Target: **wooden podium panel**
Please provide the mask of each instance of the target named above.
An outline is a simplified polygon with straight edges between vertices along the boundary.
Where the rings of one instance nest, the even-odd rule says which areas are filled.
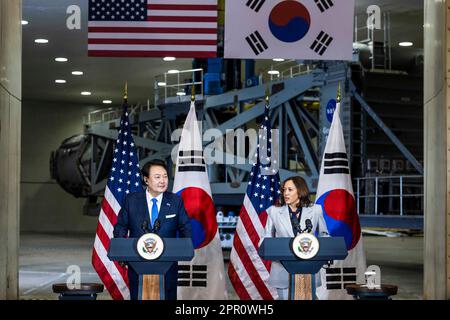
[[[142,278],[142,295],[141,300],[161,300],[160,287],[161,276],[159,275],[143,275]]]
[[[308,274],[296,274],[294,279],[294,300],[313,300],[312,293],[312,275]]]

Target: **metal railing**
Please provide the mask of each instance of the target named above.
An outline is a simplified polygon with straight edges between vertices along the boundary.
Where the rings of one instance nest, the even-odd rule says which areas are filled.
[[[199,69],[181,70],[183,71],[174,70],[155,77],[154,88],[154,102],[155,106],[162,104],[189,101],[191,96],[192,86],[195,86],[196,99],[200,100],[203,99],[203,69]]]
[[[424,202],[423,183],[423,175],[406,175],[404,176],[383,176],[363,177],[355,178],[356,186],[355,194],[356,198],[358,214],[385,215],[383,214],[393,215],[397,214],[401,216],[409,214],[418,215],[423,215]],[[363,212],[360,211],[363,207]]]

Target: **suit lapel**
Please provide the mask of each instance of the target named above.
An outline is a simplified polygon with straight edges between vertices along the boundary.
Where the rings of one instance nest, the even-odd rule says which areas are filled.
[[[140,202],[142,203],[140,212],[142,219],[143,222],[144,220],[148,221],[148,224],[149,228],[153,227],[151,225],[150,212],[149,205],[147,201],[147,196],[146,191],[142,193],[141,192],[141,197]]]
[[[289,210],[287,206],[283,206],[280,211],[280,222],[284,228],[286,233],[285,234],[291,236],[289,237],[293,237],[294,236],[292,228],[292,226],[289,215]]]

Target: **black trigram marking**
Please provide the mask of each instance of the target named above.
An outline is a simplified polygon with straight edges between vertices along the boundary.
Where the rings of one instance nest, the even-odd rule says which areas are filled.
[[[177,286],[182,287],[207,287],[207,265],[194,265],[193,266],[187,265],[178,265],[178,277]]]
[[[349,164],[346,153],[325,153],[324,168],[324,174],[348,174],[350,173],[349,168]]]
[[[206,172],[206,168],[205,163],[203,156],[203,151],[188,150],[190,151],[182,150],[184,151],[179,151],[178,164],[178,171],[181,172],[195,171],[198,172]]]
[[[326,272],[326,286],[328,290],[338,290],[345,289],[345,286],[351,284],[356,284],[356,278],[357,280],[356,272],[356,268],[333,268],[325,268]]]
[[[258,55],[268,49],[268,47],[266,43],[258,31],[255,31],[255,32],[251,34],[245,38],[247,42],[255,54],[256,55]]]
[[[333,2],[330,0],[314,0],[317,6],[322,13],[330,8],[334,6]]]
[[[313,43],[310,48],[318,54],[323,55],[333,40],[331,36],[327,34],[323,31],[321,31],[314,42]]]
[[[266,0],[248,0],[246,4],[246,6],[255,11],[255,12],[259,12],[259,11]]]

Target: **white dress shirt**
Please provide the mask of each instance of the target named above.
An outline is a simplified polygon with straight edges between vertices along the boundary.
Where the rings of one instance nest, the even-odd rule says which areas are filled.
[[[159,194],[157,197],[153,197],[147,189],[146,192],[146,197],[149,210],[150,221],[152,221],[151,217],[153,204],[152,199],[155,198],[157,199],[157,204],[158,212],[160,212],[161,205],[162,203],[163,193]]]

